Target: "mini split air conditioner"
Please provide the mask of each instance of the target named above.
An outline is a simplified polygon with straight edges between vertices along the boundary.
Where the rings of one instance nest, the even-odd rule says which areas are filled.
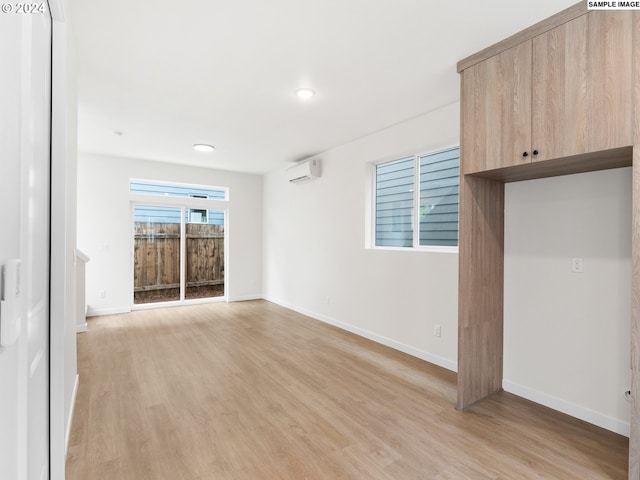
[[[293,183],[320,177],[320,159],[313,159],[299,163],[287,169],[287,175],[290,182]]]

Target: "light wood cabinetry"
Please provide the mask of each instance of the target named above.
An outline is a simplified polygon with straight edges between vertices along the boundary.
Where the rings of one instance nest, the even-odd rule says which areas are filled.
[[[459,267],[458,376],[458,389],[457,408],[461,410],[501,389],[502,385],[503,349],[503,303],[504,183],[470,175],[461,177],[460,190],[459,249]]]
[[[460,205],[458,375],[458,409],[463,410],[502,389],[503,345],[504,182],[516,181],[633,165],[632,312],[631,326],[632,380],[629,479],[638,480],[640,476],[640,46],[640,12],[622,11],[587,11],[585,1],[457,63],[461,75],[461,158]]]
[[[615,11],[593,11],[533,38],[532,127],[532,148],[540,152],[532,157],[532,161],[548,160],[631,145],[633,141],[632,125],[630,121],[632,104],[632,17],[629,12]]]
[[[571,20],[471,66],[461,71],[463,149],[473,153],[463,165],[463,173],[474,173],[632,145],[633,134],[630,121],[632,100],[632,17],[625,12],[586,12]]]
[[[462,150],[474,153],[467,158],[471,160],[463,165],[464,173],[471,173],[527,163],[528,159],[521,154],[531,146],[531,42],[529,41],[511,48],[484,61],[470,67],[462,72],[462,95],[465,99],[462,115],[462,123],[465,134],[462,138]]]

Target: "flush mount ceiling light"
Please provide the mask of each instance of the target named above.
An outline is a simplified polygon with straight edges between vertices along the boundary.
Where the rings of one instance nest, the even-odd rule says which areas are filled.
[[[307,100],[315,96],[316,92],[313,90],[309,88],[300,88],[295,91],[297,97],[303,100]]]
[[[214,151],[214,147],[212,145],[204,144],[193,144],[193,149],[199,152],[202,152],[209,153]]]

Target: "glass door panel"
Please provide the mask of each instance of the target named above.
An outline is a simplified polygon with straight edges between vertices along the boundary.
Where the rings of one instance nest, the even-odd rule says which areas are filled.
[[[185,270],[186,274],[185,299],[208,298],[221,296],[225,295],[224,246],[224,211],[220,211],[193,209],[188,209],[188,222],[186,226]]]
[[[134,304],[140,304],[173,301],[180,301],[180,270],[181,232],[182,209],[157,206],[139,206],[134,207]]]

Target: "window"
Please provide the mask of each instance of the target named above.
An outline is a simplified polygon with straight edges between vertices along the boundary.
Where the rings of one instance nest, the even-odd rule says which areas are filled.
[[[131,179],[130,184],[130,193],[169,197],[189,198],[222,201],[228,200],[228,189],[221,187],[210,187],[195,185],[183,185],[164,182],[137,180]],[[160,206],[152,206],[148,207],[136,207],[135,222],[142,222],[163,223],[168,221],[180,223],[180,216],[173,208]],[[224,216],[219,210],[209,210],[202,208],[188,208],[186,215],[186,223],[198,223],[218,225],[224,225]]]
[[[137,180],[130,180],[130,193],[135,194],[141,194],[160,195],[172,197],[187,197],[202,198],[216,200],[227,200],[227,189],[218,187],[209,187],[194,185],[181,185],[177,184],[153,181]]]
[[[434,246],[456,247],[458,243],[459,163],[459,147],[429,154],[412,156],[392,161],[377,164],[375,168],[375,246],[403,247]]]
[[[384,163],[376,165],[376,246],[386,246],[409,247],[413,245],[414,188],[415,180],[415,157],[411,157]]]

